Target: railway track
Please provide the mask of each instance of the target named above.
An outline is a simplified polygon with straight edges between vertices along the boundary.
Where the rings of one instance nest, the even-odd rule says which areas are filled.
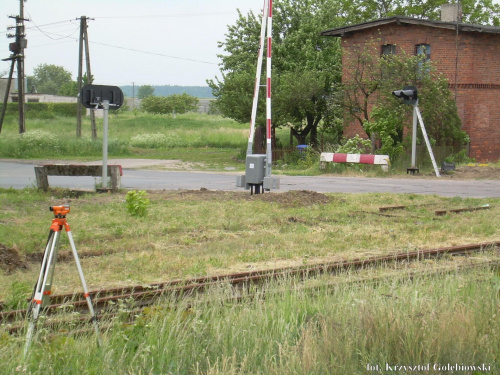
[[[127,310],[133,315],[142,308],[151,305],[162,296],[169,296],[169,298],[179,298],[194,295],[222,283],[229,285],[236,291],[244,289],[251,285],[287,277],[302,279],[328,273],[332,274],[348,270],[355,270],[395,262],[407,262],[440,257],[464,255],[492,249],[499,251],[500,241],[495,241],[456,246],[396,253],[392,254],[345,261],[329,262],[300,267],[288,267],[268,270],[244,272],[183,280],[178,280],[144,286],[140,285],[122,288],[114,288],[90,291],[93,304],[98,317],[114,314],[126,305]],[[48,316],[69,311],[83,313],[87,312],[87,304],[82,294],[63,294],[51,296],[50,305],[44,309],[43,315]],[[23,326],[18,322],[26,318],[27,310],[0,310],[0,324],[4,325],[10,333],[15,333],[21,330]],[[71,322],[84,323],[90,321],[88,316],[69,319]]]

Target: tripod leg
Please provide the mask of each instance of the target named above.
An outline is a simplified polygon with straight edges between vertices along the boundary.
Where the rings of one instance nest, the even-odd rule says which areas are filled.
[[[47,279],[50,271],[53,267],[52,264],[55,260],[54,254],[57,250],[59,235],[60,232],[51,230],[49,236],[44,255],[38,280],[33,293],[32,299],[28,308],[28,316],[30,319],[27,335],[24,353],[24,357],[26,358],[33,335],[36,323],[38,319],[44,295],[50,295],[50,290],[46,290]]]
[[[92,320],[93,324],[95,330],[99,345],[102,346],[102,341],[100,335],[99,329],[97,323],[97,319],[87,287],[83,273],[83,271],[79,259],[74,241],[72,235],[71,231],[70,231],[67,226],[66,231],[68,236],[72,251],[75,261],[82,285],[84,293],[88,307],[90,315],[92,316]]]

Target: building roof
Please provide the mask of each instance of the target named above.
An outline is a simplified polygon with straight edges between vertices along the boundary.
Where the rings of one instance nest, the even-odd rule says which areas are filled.
[[[453,22],[448,22],[420,19],[402,16],[394,16],[390,17],[375,20],[328,30],[321,32],[320,35],[327,36],[342,37],[350,33],[373,28],[384,25],[392,24],[405,25],[414,25],[446,29],[456,31],[458,26],[458,30],[464,32],[474,32],[492,34],[500,34],[500,27],[479,25]]]

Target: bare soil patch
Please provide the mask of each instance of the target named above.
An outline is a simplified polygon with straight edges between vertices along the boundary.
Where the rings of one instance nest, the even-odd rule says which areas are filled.
[[[295,191],[290,191],[282,193],[274,194],[269,194],[255,195],[253,199],[259,199],[266,202],[270,202],[277,203],[285,207],[306,207],[311,206],[317,204],[328,204],[333,201],[333,198],[317,192],[305,190],[299,190]]]
[[[492,166],[461,166],[453,172],[443,176],[452,179],[500,179],[500,168]]]
[[[442,179],[461,180],[485,180],[500,179],[500,168],[496,166],[467,166],[457,166],[455,171],[443,172],[440,171],[441,177]],[[436,178],[434,171],[414,175],[417,177],[423,177]],[[403,175],[400,177],[407,177],[407,175]]]
[[[26,260],[19,254],[18,250],[14,247],[8,247],[5,245],[0,243],[0,267],[4,270],[9,274],[13,273],[19,269],[27,269],[28,267]]]
[[[276,192],[252,195],[248,192],[234,192],[214,191],[203,188],[199,190],[185,190],[178,192],[173,192],[163,191],[165,192],[151,191],[147,193],[157,197],[162,196],[166,198],[175,199],[185,199],[208,200],[239,200],[260,201],[279,204],[284,207],[306,207],[318,204],[327,204],[332,202],[334,198],[321,193],[306,190],[302,190],[283,192]]]

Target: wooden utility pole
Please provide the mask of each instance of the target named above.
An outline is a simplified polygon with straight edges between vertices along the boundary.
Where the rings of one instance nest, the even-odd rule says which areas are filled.
[[[11,66],[8,79],[5,93],[4,98],[2,109],[0,116],[0,134],[1,132],[3,123],[7,107],[8,99],[10,92],[11,83],[15,64],[16,58],[10,58],[11,62]],[[4,59],[3,60],[7,61],[10,59]]]
[[[88,38],[87,25],[87,21],[89,18],[82,16],[80,18],[80,27],[79,50],[78,80],[78,94],[79,96],[83,85],[82,83],[83,81],[82,73],[83,67],[83,50],[85,45],[86,74],[87,76],[87,84],[92,84],[93,79],[91,74],[90,59]],[[76,131],[77,137],[81,137],[81,131],[82,105],[80,101],[78,101],[77,108],[77,127]],[[95,118],[95,112],[91,108],[90,113],[91,127],[92,139],[97,141],[97,132]]]
[[[80,21],[79,49],[78,69],[77,86],[78,91],[77,93],[78,97],[81,93],[82,85],[82,70],[83,48],[83,28],[84,30],[83,23],[85,22],[85,18],[81,16]],[[81,136],[82,111],[82,104],[79,99],[77,102],[77,118],[76,135],[79,139]]]
[[[25,123],[25,101],[24,78],[24,50],[27,46],[27,41],[25,38],[25,34],[24,21],[30,21],[24,18],[24,8],[23,0],[20,0],[20,15],[8,17],[16,20],[16,26],[12,27],[8,27],[8,29],[16,29],[16,34],[7,34],[7,38],[15,38],[15,42],[9,44],[9,49],[12,53],[10,57],[2,60],[3,61],[11,61],[11,67],[7,84],[7,89],[5,95],[1,114],[0,115],[0,132],[2,128],[4,118],[10,90],[14,67],[17,62],[18,82],[18,101],[19,123],[19,134],[26,132]]]
[[[21,134],[26,131],[25,124],[25,100],[24,81],[25,83],[24,74],[24,50],[27,46],[27,42],[25,38],[24,15],[24,0],[20,0],[20,12],[19,16],[16,20],[16,42],[19,47],[19,51],[17,61],[18,83],[18,101],[19,123],[19,133]]]

